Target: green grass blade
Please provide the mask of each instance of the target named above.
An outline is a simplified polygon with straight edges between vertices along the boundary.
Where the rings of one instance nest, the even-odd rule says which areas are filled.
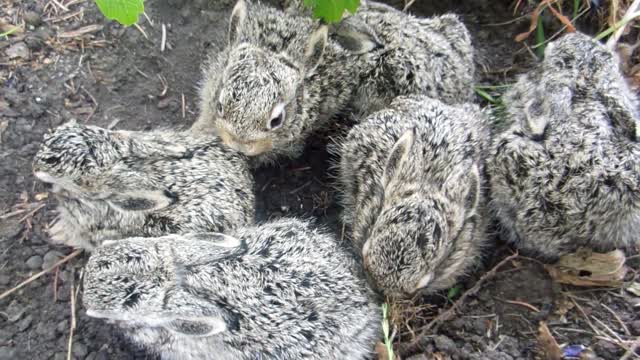
[[[388,313],[388,304],[384,303],[382,306],[383,318],[383,322],[382,324],[384,337],[385,347],[387,351],[388,356],[388,360],[394,360],[395,358],[393,350],[393,346],[392,342],[390,338],[389,330],[390,330],[389,324]]]
[[[572,19],[574,20],[578,17],[580,5],[581,5],[581,0],[574,0],[573,5],[573,14]]]
[[[487,101],[492,104],[495,104],[499,102],[492,96],[487,92],[483,90],[479,87],[475,87],[474,89],[477,94],[481,97]]]
[[[0,34],[0,37],[7,37],[15,32],[19,30],[19,27],[14,27],[9,30],[5,32]]]
[[[546,46],[545,41],[545,35],[543,22],[542,20],[544,11],[545,10],[541,11],[537,20],[536,33],[536,40],[537,44],[536,49],[536,53],[539,58],[543,58],[544,56],[544,51]]]

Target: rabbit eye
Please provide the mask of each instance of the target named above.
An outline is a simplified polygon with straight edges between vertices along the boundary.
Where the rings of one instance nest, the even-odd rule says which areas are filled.
[[[283,125],[285,118],[285,108],[286,104],[280,103],[275,106],[271,114],[271,116],[267,124],[267,130],[274,130],[281,127]]]
[[[284,111],[277,116],[271,119],[269,123],[269,127],[272,131],[273,130],[281,126],[284,120]]]
[[[55,157],[49,157],[44,159],[44,162],[48,164],[57,164],[59,162],[59,158]]]
[[[216,107],[217,111],[220,116],[223,115],[223,106],[221,102],[218,102]]]

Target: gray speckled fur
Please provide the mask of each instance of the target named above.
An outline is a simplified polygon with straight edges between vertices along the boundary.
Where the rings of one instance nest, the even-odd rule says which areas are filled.
[[[584,246],[604,251],[638,245],[640,225],[640,148],[638,144],[639,131],[636,99],[629,89],[619,69],[619,61],[616,55],[588,36],[578,33],[567,35],[549,45],[545,52],[545,59],[536,69],[521,77],[504,98],[507,125],[493,140],[492,155],[488,168],[491,180],[492,208],[500,222],[504,236],[522,250],[550,260]]]
[[[93,253],[85,270],[83,303],[89,315],[117,321],[130,339],[167,359],[202,359],[214,357],[218,359],[364,359],[373,355],[374,346],[381,333],[381,314],[364,279],[356,276],[354,258],[339,246],[337,240],[303,221],[292,219],[283,219],[259,226],[239,229],[229,236],[212,233],[177,235],[151,239],[134,238],[107,244]]]
[[[354,107],[367,114],[386,107],[398,95],[422,94],[449,104],[463,103],[472,100],[474,71],[473,50],[470,36],[466,28],[456,15],[448,14],[430,18],[420,18],[372,1],[368,1],[363,3],[355,15],[346,18],[339,27],[349,27],[350,22],[368,27],[375,35],[377,40],[382,46],[365,54],[359,59],[365,63],[362,68]]]
[[[480,251],[487,238],[483,173],[485,153],[489,138],[486,116],[475,105],[465,104],[453,107],[423,96],[408,96],[396,98],[387,109],[374,113],[363,122],[355,126],[338,146],[341,157],[339,168],[339,182],[343,195],[344,210],[343,219],[351,227],[351,237],[356,247],[363,250],[363,260],[368,273],[379,289],[390,295],[406,296],[417,290],[420,279],[430,278],[424,289],[431,291],[443,289],[455,284],[456,279],[480,259]]]
[[[53,185],[53,191],[58,201],[58,217],[49,232],[55,242],[91,250],[107,239],[118,239],[134,236],[153,236],[194,231],[212,231],[221,232],[253,222],[254,208],[253,179],[244,156],[220,144],[219,139],[197,139],[182,133],[166,131],[145,132],[111,131],[97,127],[67,123],[46,136],[34,160],[33,169],[38,178]]]
[[[197,133],[218,132],[226,144],[256,158],[259,163],[271,161],[280,156],[297,157],[304,146],[305,139],[315,130],[324,126],[334,117],[349,110],[362,116],[385,106],[396,96],[414,93],[425,93],[449,103],[466,101],[472,93],[473,53],[468,32],[462,23],[452,14],[430,19],[420,19],[386,6],[374,3],[363,4],[355,16],[351,16],[338,27],[333,27],[328,38],[323,35],[324,28],[317,29],[310,17],[283,12],[257,3],[239,2],[231,16],[230,45],[213,56],[206,67],[200,97],[201,114],[191,130]],[[270,131],[267,125],[274,109],[278,103],[286,103],[284,124]],[[345,44],[355,47],[357,51],[345,48]],[[220,98],[222,112],[217,111]],[[233,24],[241,24],[236,31]]]

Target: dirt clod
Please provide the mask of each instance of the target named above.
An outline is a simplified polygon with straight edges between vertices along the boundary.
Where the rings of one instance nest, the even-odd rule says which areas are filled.
[[[612,358],[618,358],[624,354],[624,350],[615,344],[609,341],[603,339],[597,341],[593,346],[594,351],[597,355],[607,359]]]
[[[6,55],[7,55],[9,59],[15,59],[19,58],[24,59],[29,59],[30,55],[29,49],[25,43],[23,42],[19,42],[10,46],[6,51]]]
[[[42,267],[43,263],[43,259],[42,257],[38,255],[33,255],[35,256],[30,257],[25,263],[29,269],[34,270],[39,269]]]

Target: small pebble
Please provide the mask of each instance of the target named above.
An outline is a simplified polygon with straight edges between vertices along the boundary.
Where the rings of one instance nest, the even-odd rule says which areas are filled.
[[[40,321],[36,326],[35,332],[41,337],[46,340],[51,340],[55,339],[56,335],[55,333],[56,332],[51,329],[51,323]]]
[[[52,266],[62,258],[65,256],[59,252],[55,250],[51,250],[44,255],[42,267],[43,270],[46,269],[50,268]]]
[[[11,280],[10,276],[6,275],[0,275],[0,286],[5,286],[10,284]]]
[[[445,353],[449,354],[453,354],[457,353],[457,349],[458,347],[454,341],[449,338],[445,336],[440,335],[435,337],[434,342],[437,349],[440,350]]]
[[[53,360],[65,360],[67,359],[67,355],[66,353],[58,352],[59,353],[55,353],[54,357],[53,355]]]
[[[8,342],[12,337],[13,336],[13,332],[10,332],[6,329],[4,329],[0,328],[0,339],[1,339]]]
[[[22,332],[28,329],[31,325],[33,319],[32,315],[28,315],[22,320],[17,323],[17,328],[19,332]]]
[[[416,354],[418,355],[414,355],[406,359],[409,360],[429,360],[429,356],[428,358],[426,354]]]
[[[631,322],[629,328],[632,335],[636,336],[640,336],[640,320],[636,320]]]
[[[42,257],[38,255],[34,255],[29,258],[26,262],[27,267],[32,270],[40,269],[42,267],[43,263],[43,259]]]
[[[8,219],[6,220],[0,220],[0,240],[9,240],[17,236],[21,232],[22,228],[22,224],[16,219]]]
[[[169,97],[163,99],[158,102],[157,107],[159,109],[163,109],[167,108],[173,99]]]
[[[4,347],[0,347],[0,360],[12,360],[16,359],[16,349],[11,347],[3,346]]]
[[[595,353],[600,356],[606,358],[618,358],[624,354],[624,352],[621,348],[614,344],[608,341],[604,340],[598,340],[593,346]]]
[[[73,343],[73,348],[72,352],[75,357],[77,358],[84,359],[88,352],[87,348],[84,344],[76,342],[77,343]]]
[[[43,48],[44,43],[42,40],[37,37],[33,36],[29,36],[24,40],[30,50],[34,51],[38,51]]]
[[[17,322],[22,316],[26,311],[26,307],[14,300],[9,305],[3,312],[7,314],[9,322]]]
[[[95,359],[96,360],[109,360],[109,355],[106,350],[102,350],[100,351],[99,351]]]
[[[31,11],[25,11],[23,15],[23,19],[24,19],[26,23],[31,25],[36,26],[40,25],[42,22],[40,15],[38,13]]]
[[[17,59],[15,58],[29,59],[30,55],[29,49],[28,49],[27,45],[23,42],[18,42],[8,47],[7,51],[6,49],[6,53],[9,59]]]
[[[57,331],[61,333],[68,331],[69,325],[68,320],[64,320],[60,322],[59,322],[56,328]]]

